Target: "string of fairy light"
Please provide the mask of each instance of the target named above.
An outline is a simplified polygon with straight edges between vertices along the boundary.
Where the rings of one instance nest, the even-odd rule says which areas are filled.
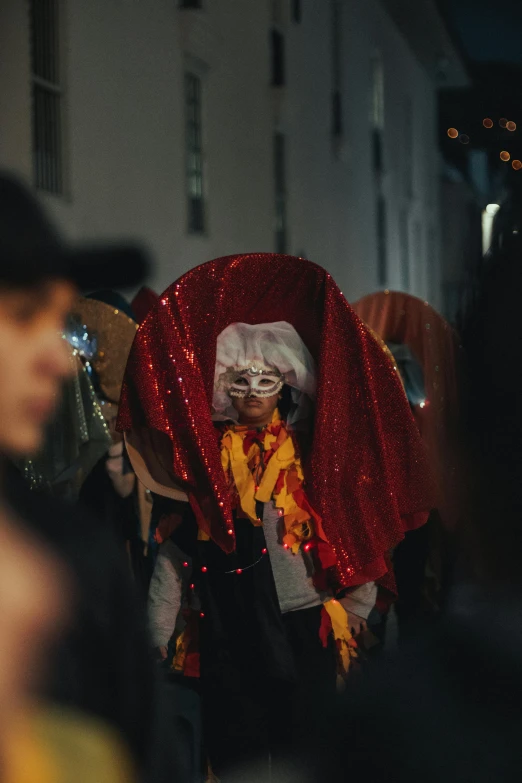
[[[470,144],[470,136],[464,133],[460,133],[456,127],[451,127],[447,129],[447,135],[451,140],[456,140],[465,145]],[[509,151],[502,149],[499,154],[500,160],[505,163],[511,162],[513,170],[518,171],[522,169],[522,162],[519,158],[511,160],[511,155]],[[498,120],[498,126],[502,129],[512,133],[517,130],[517,124],[513,121],[503,117]],[[495,123],[491,118],[487,117],[482,120],[483,127],[487,130],[491,130],[495,127]]]

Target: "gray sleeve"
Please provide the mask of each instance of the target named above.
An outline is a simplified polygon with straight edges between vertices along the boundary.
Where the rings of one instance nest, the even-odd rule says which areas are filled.
[[[171,541],[167,540],[160,547],[149,589],[148,604],[149,624],[154,646],[167,646],[173,634],[182,601],[182,571],[188,570],[183,567],[184,555]]]
[[[346,610],[351,612],[366,621],[376,603],[377,597],[377,586],[373,581],[356,588],[340,600]]]

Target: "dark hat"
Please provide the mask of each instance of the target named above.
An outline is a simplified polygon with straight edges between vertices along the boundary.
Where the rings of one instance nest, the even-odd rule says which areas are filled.
[[[140,248],[132,245],[70,246],[64,243],[36,199],[27,188],[11,175],[0,172],[0,283],[21,286],[29,286],[50,278],[60,278],[72,281],[83,291],[98,288],[120,288],[137,286],[143,281],[148,269],[147,257]]]

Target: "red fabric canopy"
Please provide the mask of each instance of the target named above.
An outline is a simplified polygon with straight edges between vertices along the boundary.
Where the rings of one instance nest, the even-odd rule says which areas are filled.
[[[405,293],[383,291],[365,297],[353,305],[355,312],[386,342],[407,345],[422,366],[426,391],[426,403],[424,407],[416,406],[413,412],[430,458],[431,468],[437,483],[437,506],[444,524],[449,528],[454,528],[459,518],[459,491],[460,485],[456,447],[453,439],[458,431],[459,412],[460,368],[462,361],[462,350],[458,335],[448,322],[426,302]]]
[[[299,258],[270,254],[249,254],[216,259],[185,274],[164,293],[139,330],[130,355],[120,405],[119,428],[125,431],[146,427],[166,434],[173,445],[171,471],[188,493],[200,526],[227,552],[234,549],[233,517],[211,412],[217,337],[224,328],[233,322],[259,323],[286,320],[294,326],[316,360],[318,388],[311,458],[306,470],[308,490],[338,559],[337,577],[339,584],[347,587],[383,577],[388,571],[387,556],[408,530],[424,522],[434,500],[425,451],[398,377],[384,352],[349,306],[330,275],[323,268]]]

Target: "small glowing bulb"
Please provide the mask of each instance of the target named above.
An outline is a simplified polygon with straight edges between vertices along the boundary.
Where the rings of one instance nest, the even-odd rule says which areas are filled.
[[[447,130],[447,134],[449,138],[454,139],[458,138],[459,134],[458,130],[455,128],[451,127]]]

